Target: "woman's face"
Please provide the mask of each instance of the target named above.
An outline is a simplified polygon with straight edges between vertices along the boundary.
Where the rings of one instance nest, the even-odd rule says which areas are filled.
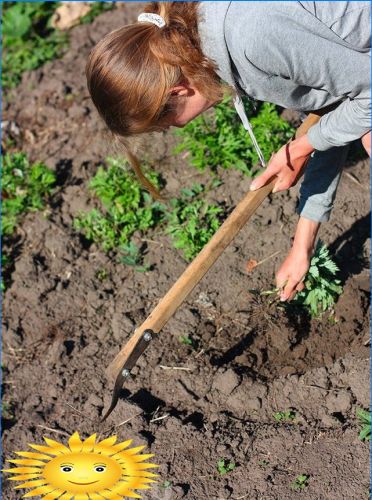
[[[183,127],[196,117],[219,102],[209,100],[203,95],[191,84],[187,82],[179,85],[171,89],[172,103],[172,109],[162,121],[161,126],[168,129],[171,125],[179,128]]]

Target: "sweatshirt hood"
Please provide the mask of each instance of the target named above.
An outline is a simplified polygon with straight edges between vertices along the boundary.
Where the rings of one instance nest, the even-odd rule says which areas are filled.
[[[240,96],[241,93],[236,82],[231,64],[232,62],[228,50],[224,34],[225,32],[225,21],[227,13],[232,2],[222,1],[214,2],[208,1],[199,3],[199,18],[198,29],[203,53],[217,65],[217,73],[220,77],[224,81],[234,88],[236,92],[236,96],[233,101],[236,110],[241,120],[244,127],[248,132],[258,155],[262,166],[266,167],[265,160],[255,137]]]

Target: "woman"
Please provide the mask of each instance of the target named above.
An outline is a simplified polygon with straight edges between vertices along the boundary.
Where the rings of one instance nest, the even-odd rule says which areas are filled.
[[[277,175],[274,191],[286,190],[295,183],[306,165],[299,206],[300,217],[291,249],[276,277],[282,300],[290,300],[303,286],[302,280],[308,269],[320,223],[329,219],[340,174],[351,142],[360,138],[370,156],[371,119],[370,106],[370,2],[254,2],[150,2],[137,22],[108,34],[92,51],[87,66],[88,87],[95,105],[111,131],[123,138],[172,126],[181,127],[221,100],[227,88],[236,96],[245,94],[253,98],[307,113],[332,108],[303,137],[292,141],[272,158],[265,172],[252,183],[251,189],[257,189]],[[137,160],[127,147],[129,158],[138,175],[151,191],[151,187],[141,174]],[[235,99],[237,111],[248,129],[247,119],[239,99]]]

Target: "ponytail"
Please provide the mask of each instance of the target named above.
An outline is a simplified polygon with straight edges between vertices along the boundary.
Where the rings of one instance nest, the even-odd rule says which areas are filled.
[[[173,108],[174,98],[170,94],[170,89],[186,79],[192,82],[201,94],[212,100],[221,100],[225,88],[217,75],[215,64],[202,53],[198,31],[198,2],[179,2],[151,2],[145,6],[144,12],[158,14],[165,20],[165,26],[160,28],[152,23],[146,22],[138,22],[125,26],[106,35],[91,52],[86,67],[87,85],[94,104],[109,129],[123,144],[130,164],[143,185],[155,198],[159,198],[159,193],[143,174],[138,160],[129,147],[128,138],[135,135],[159,130],[161,122]]]

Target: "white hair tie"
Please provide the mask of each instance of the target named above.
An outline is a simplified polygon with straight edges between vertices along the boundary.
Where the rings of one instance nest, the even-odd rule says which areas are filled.
[[[162,16],[159,15],[154,13],[141,13],[138,17],[138,22],[148,22],[154,24],[160,28],[164,27],[166,25],[165,21]]]

